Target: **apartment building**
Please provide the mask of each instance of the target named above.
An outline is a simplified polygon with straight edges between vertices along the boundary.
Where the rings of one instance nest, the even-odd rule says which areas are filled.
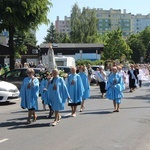
[[[117,30],[119,28],[123,31],[123,35],[125,36],[129,35],[132,29],[131,24],[131,13],[126,13],[126,10],[123,11],[123,14],[120,9],[116,10],[111,8],[110,10],[96,9],[96,12],[98,20],[98,29],[101,34],[103,34],[107,32],[108,31]]]
[[[150,26],[150,14],[146,15],[139,14],[135,15],[132,15],[132,29],[133,33],[138,33],[145,29],[146,27]]]
[[[55,27],[57,32],[60,33],[66,33],[70,34],[71,29],[70,24],[70,17],[65,16],[64,19],[65,20],[61,20],[60,21],[59,16],[57,16],[57,20],[55,22]]]
[[[99,9],[94,9],[96,10],[96,14],[98,21],[98,27],[99,33],[104,34],[109,31],[116,30],[119,28],[122,30],[124,38],[134,33],[136,33],[140,32],[146,28],[148,26],[150,26],[150,14],[146,15],[138,14],[136,15],[129,13],[128,14],[125,8],[123,11],[120,9],[113,9],[105,10],[101,8],[97,8]],[[71,30],[70,21],[70,17],[65,16],[64,20],[59,20],[59,16],[57,16],[57,20],[55,22],[56,30],[60,33],[67,33],[69,34]]]

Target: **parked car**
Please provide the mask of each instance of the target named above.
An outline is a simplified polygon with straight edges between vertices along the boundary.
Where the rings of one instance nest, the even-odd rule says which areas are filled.
[[[71,67],[65,66],[57,66],[57,69],[60,70],[64,71],[64,73],[70,74],[71,72]]]
[[[16,69],[9,71],[5,73],[0,76],[0,80],[9,82],[17,86],[18,89],[22,88],[21,87],[22,82],[25,77],[27,77],[26,70],[27,72],[27,68],[22,68],[20,69]],[[39,75],[41,71],[42,70],[38,68],[34,68],[35,74],[35,76],[39,76]]]
[[[19,97],[19,93],[20,93],[17,87],[14,85],[8,82],[2,81],[0,81],[0,102],[6,102],[6,101],[11,99],[14,98]]]
[[[93,71],[97,71],[97,68],[98,70],[100,66],[96,65],[95,65],[91,66],[91,67]]]
[[[99,67],[98,65],[94,65],[90,67],[92,68],[92,70],[91,83],[92,84],[97,84],[97,79],[95,75],[95,73]]]

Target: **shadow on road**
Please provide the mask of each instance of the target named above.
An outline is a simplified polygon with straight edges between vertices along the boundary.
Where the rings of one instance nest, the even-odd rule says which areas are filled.
[[[96,115],[97,114],[103,115],[108,114],[112,114],[114,112],[110,111],[95,111],[91,112],[88,112],[80,113],[80,115],[92,114]]]
[[[101,99],[100,94],[98,95],[91,95],[89,99]]]
[[[42,127],[46,127],[50,126],[49,123],[42,123],[32,122],[32,121],[31,119],[31,124],[27,125],[26,123],[27,117],[21,117],[23,118],[18,118],[10,119],[5,122],[0,123],[0,128],[5,127],[3,128],[8,128],[8,130],[10,130],[22,128],[35,128]],[[38,120],[36,121],[43,119],[50,119],[48,120],[53,119],[53,117],[51,118],[47,118],[47,116],[38,116]]]
[[[145,95],[139,96],[126,97],[125,98],[125,99],[136,100],[150,100],[150,94]]]
[[[4,106],[17,104],[15,103],[17,102],[13,102],[8,101],[4,102],[0,102],[0,106]]]

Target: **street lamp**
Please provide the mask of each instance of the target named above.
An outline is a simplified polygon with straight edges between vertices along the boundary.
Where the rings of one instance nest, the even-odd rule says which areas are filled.
[[[84,51],[80,50],[80,58],[82,61],[82,54],[83,52]]]
[[[41,50],[39,44],[37,50],[38,48],[38,60],[40,61]]]
[[[98,50],[96,50],[96,59],[97,61]]]

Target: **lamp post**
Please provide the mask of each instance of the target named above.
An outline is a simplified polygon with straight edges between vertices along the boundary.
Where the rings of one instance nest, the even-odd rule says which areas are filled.
[[[80,51],[80,60],[82,60],[82,55],[83,51],[81,49]]]
[[[39,44],[38,46],[38,58],[39,62],[41,58],[40,56],[41,54],[41,50]]]
[[[96,59],[97,61],[98,50],[96,50]]]

